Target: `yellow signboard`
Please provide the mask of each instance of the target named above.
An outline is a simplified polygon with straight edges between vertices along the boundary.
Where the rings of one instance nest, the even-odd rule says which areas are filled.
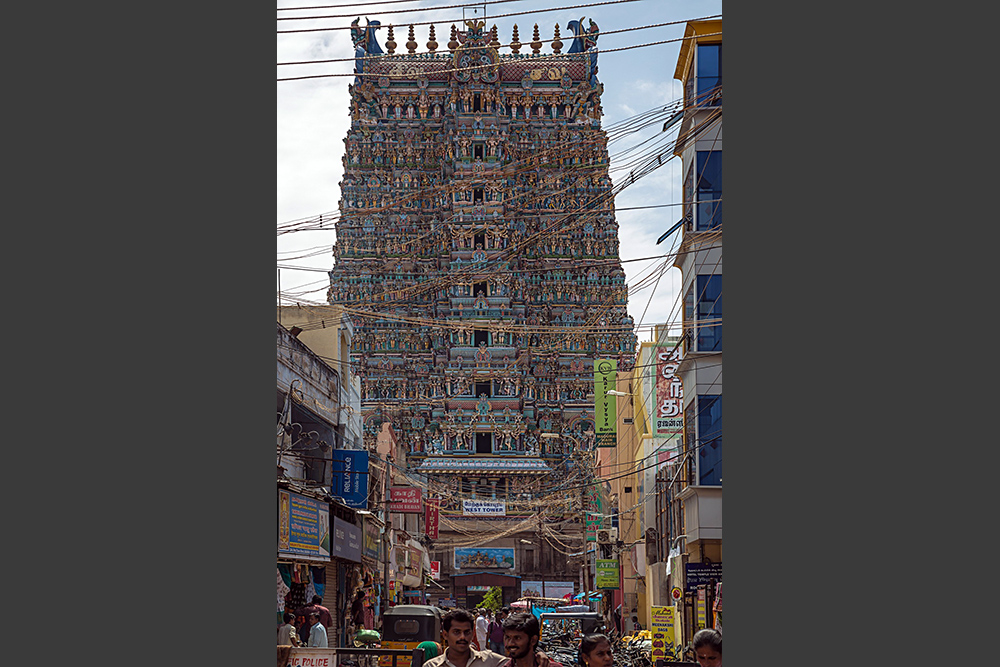
[[[655,665],[657,659],[668,660],[679,660],[679,639],[675,606],[651,606],[650,629],[652,637],[651,659]]]

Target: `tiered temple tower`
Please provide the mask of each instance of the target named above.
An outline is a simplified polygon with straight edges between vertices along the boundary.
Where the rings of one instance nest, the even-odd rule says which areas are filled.
[[[616,358],[620,372],[630,370],[636,341],[627,313],[627,290],[620,262],[605,134],[600,125],[602,85],[597,81],[596,23],[584,30],[583,19],[569,23],[574,41],[564,54],[557,28],[551,54],[542,54],[536,25],[532,44],[520,45],[515,27],[509,54],[500,55],[497,34],[480,21],[467,21],[464,32],[453,27],[447,48],[439,51],[432,28],[426,52],[417,54],[411,26],[405,54],[398,51],[392,26],[383,51],[375,39],[376,21],[352,30],[356,51],[355,84],[350,86],[352,125],[346,140],[345,171],[328,301],[348,308],[356,325],[352,361],[363,383],[362,402],[368,439],[388,420],[409,451],[407,468],[428,478],[431,493],[445,499],[444,509],[461,510],[461,498],[507,499],[509,516],[539,514],[537,496],[578,475],[581,460],[573,452],[594,448],[594,358]],[[559,503],[553,495],[544,504],[546,519],[581,517],[579,488]]]

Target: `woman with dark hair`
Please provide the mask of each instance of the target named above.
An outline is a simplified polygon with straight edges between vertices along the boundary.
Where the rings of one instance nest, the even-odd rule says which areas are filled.
[[[608,637],[603,634],[586,635],[581,641],[579,652],[579,661],[582,667],[612,667],[613,663],[613,659],[611,643]]]
[[[692,641],[697,661],[701,667],[722,667],[722,633],[715,629],[708,628],[698,631],[694,636]]]

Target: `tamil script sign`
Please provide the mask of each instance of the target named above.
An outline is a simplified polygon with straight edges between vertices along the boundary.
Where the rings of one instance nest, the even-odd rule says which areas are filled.
[[[436,540],[439,536],[439,499],[435,498],[427,498],[425,502],[426,506],[425,519],[425,533],[429,539]]]
[[[290,491],[278,490],[278,551],[291,554],[310,556],[329,560],[331,543],[329,512],[329,505]]]
[[[596,587],[599,589],[619,589],[620,585],[619,565],[619,561],[615,559],[596,559]]]
[[[699,586],[708,585],[712,583],[717,583],[722,581],[722,563],[687,563],[685,567],[686,590],[691,593]]]
[[[676,607],[672,606],[651,606],[650,623],[650,630],[653,640],[651,648],[651,658],[654,663],[658,660],[673,660],[680,659],[676,651],[679,643]]]
[[[389,511],[400,513],[415,513],[419,514],[423,511],[421,499],[422,489],[415,487],[391,487],[390,492],[390,504]]]
[[[594,363],[595,391],[595,421],[596,443],[597,447],[615,447],[617,438],[616,397],[607,395],[608,391],[616,389],[616,359],[597,359]]]
[[[683,387],[680,379],[675,375],[680,362],[680,349],[677,345],[657,346],[656,407],[656,434],[664,436],[682,432],[683,428],[683,418],[682,414],[683,400]]]
[[[505,501],[483,500],[463,500],[463,516],[505,516]]]

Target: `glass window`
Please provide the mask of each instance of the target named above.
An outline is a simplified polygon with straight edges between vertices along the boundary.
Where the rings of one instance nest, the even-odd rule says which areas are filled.
[[[698,322],[696,351],[703,352],[722,351],[722,326],[721,322],[722,314],[722,275],[699,275],[696,280],[698,293],[698,311],[697,318]],[[720,320],[719,324],[705,325],[714,320]]]
[[[721,91],[718,96],[713,96],[721,87],[722,80],[721,65],[721,44],[707,44],[698,46],[696,59],[697,73],[697,81],[696,85],[697,95],[696,104],[711,106],[721,105]]]
[[[722,424],[721,413],[722,399],[721,395],[698,395],[698,415],[699,447],[697,456],[698,464],[698,477],[700,485],[721,485],[722,471]]]
[[[696,166],[698,177],[696,215],[696,231],[707,231],[722,227],[722,151],[697,151],[696,158]]]

